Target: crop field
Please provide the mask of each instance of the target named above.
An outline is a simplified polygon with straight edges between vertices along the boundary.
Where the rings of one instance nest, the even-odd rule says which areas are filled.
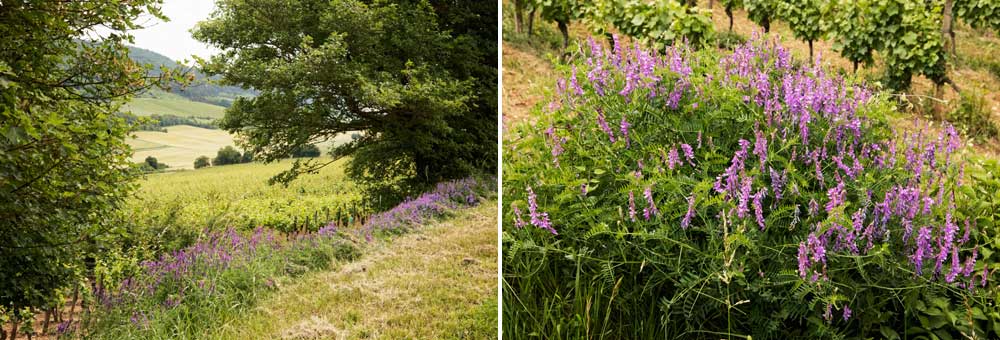
[[[181,232],[199,232],[203,229],[222,229],[228,227],[251,229],[258,226],[264,226],[282,230],[297,229],[306,226],[313,230],[335,218],[338,209],[345,213],[360,197],[353,184],[345,178],[342,167],[344,159],[329,165],[316,174],[304,175],[286,187],[281,185],[267,185],[267,180],[272,176],[289,167],[292,160],[270,164],[254,163],[210,167],[196,170],[150,174],[141,182],[137,197],[129,202],[127,212],[129,219],[140,225],[168,228]]]
[[[219,149],[228,145],[235,145],[232,136],[224,130],[207,129],[185,125],[177,125],[166,127],[167,132],[149,131],[138,131],[134,133],[135,137],[128,140],[129,145],[133,148],[134,153],[132,157],[133,162],[142,162],[148,156],[156,157],[160,163],[164,163],[175,169],[192,169],[194,160],[200,156],[214,157]]]

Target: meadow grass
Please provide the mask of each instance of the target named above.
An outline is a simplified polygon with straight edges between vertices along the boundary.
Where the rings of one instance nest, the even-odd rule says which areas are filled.
[[[495,225],[498,211],[496,201],[484,201],[477,207],[460,211],[454,216],[427,226],[388,242],[378,240],[360,261],[345,264],[337,270],[307,274],[299,278],[278,280],[279,292],[261,302],[249,315],[222,326],[207,338],[222,339],[253,338],[280,338],[303,339],[307,338],[462,339],[496,339],[497,254]]]

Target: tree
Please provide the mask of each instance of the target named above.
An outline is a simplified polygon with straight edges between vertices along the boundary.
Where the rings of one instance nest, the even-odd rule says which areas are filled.
[[[365,131],[362,138],[334,148],[334,157],[352,156],[346,173],[368,187],[390,187],[402,184],[410,189],[480,171],[496,171],[497,54],[496,5],[480,1],[383,1],[371,3],[353,0],[323,1],[221,0],[211,18],[195,27],[194,37],[223,51],[208,61],[200,61],[205,72],[221,75],[223,82],[259,90],[258,97],[236,99],[219,126],[244,138],[241,146],[265,162],[279,160],[300,145],[331,139],[344,132]],[[313,171],[327,163],[295,162],[291,168],[271,180],[285,183],[302,172]]]
[[[152,156],[147,156],[145,160],[145,163],[150,167],[155,170],[155,169],[159,169],[159,164],[156,158]]]
[[[210,161],[209,157],[202,155],[204,156],[199,156],[194,162],[194,169],[198,169],[210,166]]]
[[[569,21],[575,17],[574,12],[574,0],[536,0],[534,6],[541,10],[541,17],[546,20],[556,22],[558,28],[563,38],[562,49],[565,50],[568,46],[569,41],[568,26]]]
[[[879,34],[880,27],[878,13],[870,0],[840,0],[833,6],[837,9],[832,12],[829,32],[833,39],[833,49],[852,62],[855,73],[859,64],[870,65],[874,60],[874,52],[882,48],[883,39]]]
[[[253,154],[249,151],[242,153],[241,161],[239,162],[244,163],[249,163],[253,161]]]
[[[307,157],[320,157],[321,153],[320,149],[314,144],[306,144],[295,148],[292,152],[292,157],[298,158]]]
[[[233,164],[237,164],[241,163],[242,157],[241,153],[232,146],[227,146],[220,149],[217,153],[216,157],[212,159],[212,165],[217,166]]]
[[[821,37],[824,32],[823,27],[826,27],[825,18],[827,4],[827,0],[783,0],[779,6],[781,17],[788,23],[796,38],[807,41],[809,48],[809,60],[813,61],[813,42]]]
[[[744,0],[743,3],[748,15],[749,19],[755,23],[763,27],[765,33],[768,33],[770,29],[770,25],[772,21],[777,15],[778,5],[778,1],[772,0]]]
[[[59,291],[78,281],[84,270],[83,258],[100,249],[114,235],[125,232],[114,219],[114,213],[134,187],[129,146],[125,143],[130,126],[116,113],[133,94],[163,84],[174,72],[165,72],[153,77],[146,75],[146,68],[129,59],[125,43],[131,39],[126,31],[141,28],[135,21],[147,13],[162,19],[156,0],[135,0],[126,2],[96,1],[0,1],[0,56],[0,179],[0,264],[0,308],[11,312],[42,307],[54,301]],[[108,29],[106,37],[96,41],[81,40],[90,36],[96,26]],[[20,318],[14,317],[15,328]]]
[[[721,0],[725,10],[725,12],[729,19],[729,31],[732,32],[733,28],[733,11],[734,9],[742,7],[742,0]]]

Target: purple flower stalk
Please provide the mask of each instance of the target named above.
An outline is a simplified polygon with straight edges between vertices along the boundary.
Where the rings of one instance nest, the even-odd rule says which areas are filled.
[[[647,201],[648,207],[644,209],[644,217],[647,221],[651,219],[652,216],[659,216],[660,213],[657,208],[653,199],[651,189],[652,188],[648,187],[644,191],[644,196]]]
[[[624,139],[625,139],[626,143],[626,148],[630,148],[631,144],[631,141],[629,135],[629,127],[631,126],[624,115],[623,115],[621,120],[620,123],[620,130]]]
[[[827,195],[829,200],[825,207],[828,214],[835,208],[843,204],[845,199],[845,190],[843,181],[838,181],[838,185],[828,190]]]
[[[599,127],[607,134],[611,143],[615,143],[616,139],[615,138],[614,131],[611,129],[604,116],[602,110],[598,109],[597,111],[598,113],[597,119]]]
[[[557,231],[552,226],[547,213],[538,211],[537,200],[536,195],[530,186],[527,187],[528,195],[529,209],[530,223],[535,226],[546,230],[550,232],[554,235],[558,235]]]
[[[687,211],[682,219],[681,224],[682,229],[686,229],[690,224],[692,216],[693,218],[695,203],[695,196],[693,195],[688,198],[688,206]]]
[[[694,166],[693,162],[694,158],[694,155],[693,150],[691,146],[687,144],[681,144],[681,149],[686,159],[690,165]]]
[[[634,193],[630,190],[628,199],[629,207],[629,217],[632,222],[636,222],[636,214],[637,216],[634,197]]]

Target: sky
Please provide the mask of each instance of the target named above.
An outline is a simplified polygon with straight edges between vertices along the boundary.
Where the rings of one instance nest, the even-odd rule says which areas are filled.
[[[215,8],[215,0],[164,0],[161,8],[163,14],[169,18],[168,23],[152,17],[141,18],[137,21],[147,28],[140,30],[131,31],[135,38],[134,45],[138,47],[150,50],[167,56],[178,61],[186,59],[192,63],[191,55],[207,58],[219,51],[193,39],[189,30],[195,26],[197,22],[205,20]]]

